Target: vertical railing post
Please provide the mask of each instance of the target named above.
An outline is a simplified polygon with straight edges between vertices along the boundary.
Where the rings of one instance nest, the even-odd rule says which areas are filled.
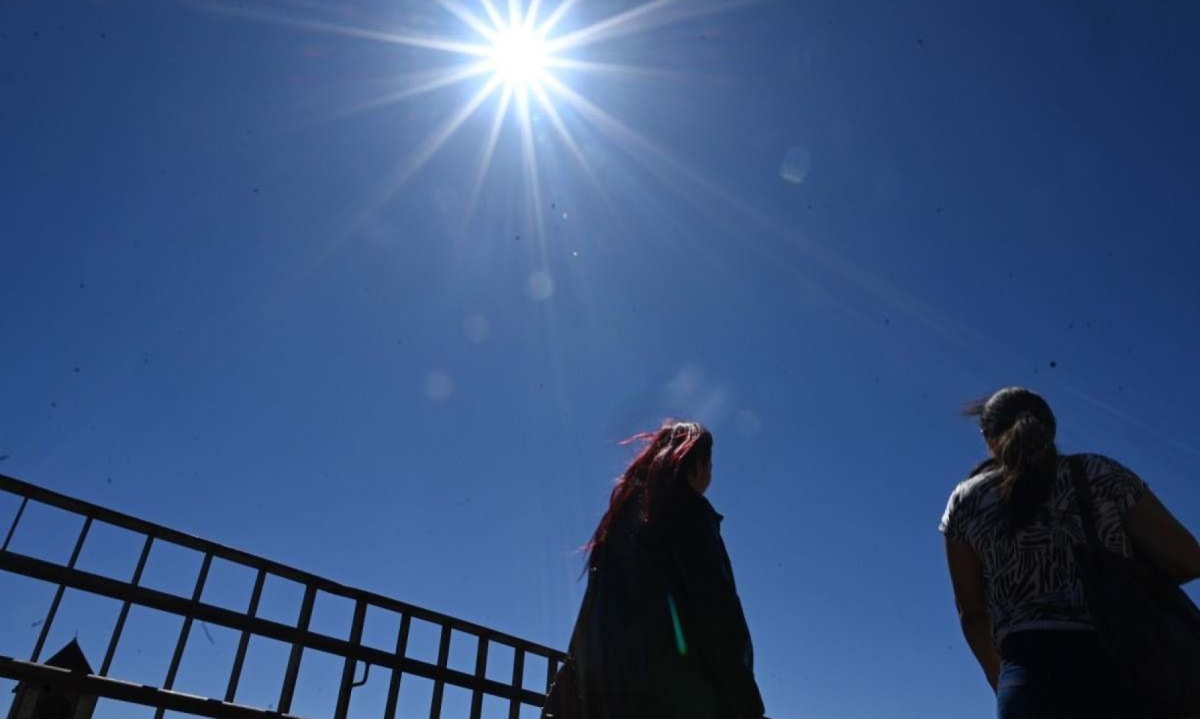
[[[395,652],[397,666],[393,668],[390,679],[387,700],[385,708],[384,719],[394,719],[397,708],[402,675],[402,670],[399,666],[406,654],[411,622],[411,616],[406,613],[401,616],[400,626],[398,631]]]
[[[346,719],[349,708],[351,692],[353,687],[355,671],[358,663],[355,655],[360,648],[367,605],[365,600],[360,598],[356,602],[349,641],[350,649],[344,663],[342,676],[335,708],[334,719]]]
[[[435,680],[430,710],[430,719],[440,719],[442,702],[444,693],[445,673],[448,662],[452,629],[448,624],[443,624],[440,639]]]
[[[175,649],[168,669],[163,688],[169,691],[173,689],[177,675],[194,620],[194,616],[190,612],[195,610],[189,607],[189,613],[185,615]],[[198,603],[202,597],[203,591],[211,566],[213,557],[212,553],[205,553],[191,599],[192,604]],[[154,719],[163,719],[165,712],[165,707],[158,707],[155,712]]]
[[[290,712],[303,651],[310,624],[317,590],[315,585],[309,584],[306,588],[302,603],[299,621],[297,628],[297,637],[293,644],[277,708],[278,713],[285,714]]]
[[[29,497],[23,496],[17,512],[6,535],[2,546],[0,546],[0,551],[7,551],[9,545],[29,501]]]
[[[509,719],[519,719],[522,704],[521,699],[523,688],[525,650],[518,647],[514,647],[514,651],[512,681],[513,693],[510,701],[509,714]]]
[[[224,701],[230,703],[234,702],[239,684],[251,634],[251,629],[244,629],[240,638],[225,695]],[[259,569],[256,576],[255,582],[247,611],[247,617],[252,619],[256,617],[264,586],[267,570]]]
[[[555,680],[558,669],[558,661],[552,656],[547,656],[547,670],[545,684],[545,688],[542,694],[548,694],[551,687]]]
[[[66,588],[64,584],[60,584],[57,588],[47,615],[44,620],[31,658],[31,662],[38,662],[39,658],[59,607]],[[93,521],[92,517],[88,516],[85,520],[67,565],[67,570],[73,570],[80,554]]]
[[[474,676],[475,681],[470,712],[470,719],[481,719],[484,687],[486,672],[489,640],[484,636],[477,636],[478,642]]]
[[[113,662],[119,641],[128,617],[132,603],[130,600],[125,600],[122,605],[100,669],[100,676],[107,676]],[[155,538],[151,535],[147,535],[130,583],[135,587],[139,585]]]

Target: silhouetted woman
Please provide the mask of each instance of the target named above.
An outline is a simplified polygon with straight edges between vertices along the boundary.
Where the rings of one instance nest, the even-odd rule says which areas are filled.
[[[571,646],[588,719],[759,719],[765,710],[753,674],[751,640],[720,531],[721,517],[703,496],[711,481],[713,436],[698,422],[671,422],[632,439],[646,444],[615,484],[608,508],[589,542],[588,588]]]
[[[1007,388],[967,410],[977,416],[992,457],[953,490],[940,527],[945,539],[949,568],[964,635],[997,696],[999,719],[1054,718],[1131,718],[1151,716],[1144,703],[1129,690],[1107,656],[1089,617],[1073,549],[1086,540],[1073,492],[1069,460],[1055,446],[1056,420],[1044,398],[1024,388]],[[1108,550],[1129,556],[1135,552],[1182,583],[1200,577],[1200,547],[1135,474],[1111,459],[1098,455],[1082,455],[1090,490],[1098,536]]]

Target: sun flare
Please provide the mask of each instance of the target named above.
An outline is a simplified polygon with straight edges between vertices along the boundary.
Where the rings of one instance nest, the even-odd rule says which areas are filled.
[[[729,6],[756,0],[621,0],[629,6],[614,13],[581,21],[578,15],[586,14],[583,0],[407,0],[411,3],[436,5],[456,20],[444,35],[427,29],[362,27],[274,12],[256,4],[268,5],[278,0],[245,0],[236,7],[217,0],[205,0],[212,11],[319,32],[428,51],[430,64],[402,76],[393,91],[366,100],[329,118],[347,116],[397,103],[423,99],[463,83],[477,88],[441,114],[440,120],[401,162],[377,193],[373,205],[381,204],[432,160],[476,113],[492,111],[471,178],[464,220],[473,215],[503,137],[513,137],[518,144],[526,205],[541,208],[541,162],[554,146],[564,151],[585,179],[599,186],[599,180],[579,136],[586,136],[593,148],[600,137],[636,157],[670,161],[661,149],[597,105],[576,85],[585,79],[639,81],[667,77],[678,79],[677,73],[642,66],[587,58],[588,48],[723,11]],[[542,214],[532,211],[541,238]],[[452,60],[449,64],[435,59],[436,54]],[[504,133],[509,126],[516,129],[515,136]],[[320,7],[320,0],[306,4]]]
[[[534,31],[521,27],[501,29],[494,38],[488,57],[489,67],[496,77],[514,89],[523,89],[540,83],[546,72],[550,55],[547,43]]]

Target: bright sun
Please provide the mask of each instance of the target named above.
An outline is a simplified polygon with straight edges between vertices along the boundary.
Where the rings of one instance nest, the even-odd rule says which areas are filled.
[[[521,26],[501,29],[495,36],[488,54],[489,65],[495,76],[512,88],[519,89],[538,84],[545,72],[550,53],[546,43],[534,30]]]
[[[415,28],[384,32],[376,28],[337,24],[296,16],[235,8],[232,0],[209,0],[212,10],[322,32],[438,52],[458,58],[457,62],[404,76],[395,91],[352,107],[350,113],[413,99],[466,81],[479,88],[444,118],[401,164],[380,197],[387,198],[432,159],[486,102],[494,98],[492,115],[475,167],[464,218],[472,216],[510,116],[519,131],[520,161],[530,208],[542,208],[538,161],[545,151],[539,147],[547,130],[553,133],[591,181],[598,180],[574,132],[596,132],[641,157],[657,157],[674,164],[661,150],[573,88],[568,80],[584,75],[631,80],[653,79],[659,71],[634,65],[590,60],[579,57],[588,47],[711,14],[747,0],[623,0],[619,3],[596,3],[631,6],[590,23],[562,22],[585,0],[432,0],[462,24],[452,36],[436,36]],[[543,236],[541,212],[534,212],[538,235]],[[534,121],[544,121],[535,134]]]

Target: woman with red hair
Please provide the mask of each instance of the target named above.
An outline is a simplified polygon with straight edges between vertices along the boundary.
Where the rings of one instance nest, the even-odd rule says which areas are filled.
[[[570,645],[580,698],[580,712],[589,719],[674,719],[760,719],[765,711],[754,676],[751,640],[719,527],[722,518],[703,496],[711,481],[712,433],[697,422],[668,421],[655,431],[637,435],[629,441],[645,444],[615,484],[610,502],[588,545],[588,588]]]

